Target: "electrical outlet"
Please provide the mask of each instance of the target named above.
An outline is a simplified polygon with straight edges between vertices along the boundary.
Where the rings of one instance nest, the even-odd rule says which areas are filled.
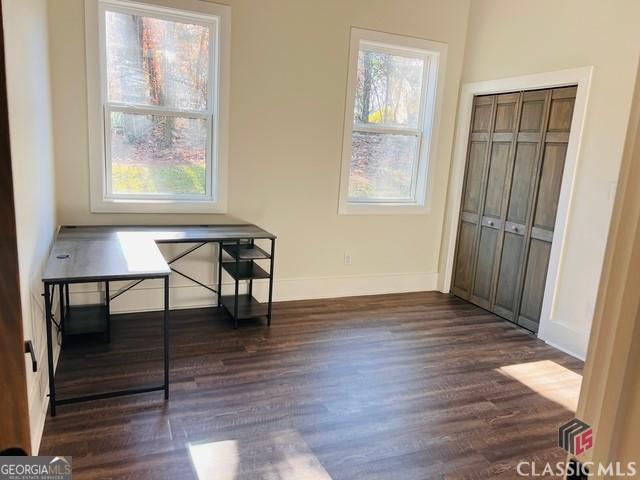
[[[344,264],[347,265],[351,265],[352,263],[352,258],[350,253],[345,253],[344,256]]]

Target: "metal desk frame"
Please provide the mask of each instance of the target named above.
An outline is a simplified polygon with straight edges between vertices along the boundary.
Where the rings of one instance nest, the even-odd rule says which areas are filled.
[[[56,416],[56,406],[115,397],[163,390],[165,399],[169,398],[169,273],[155,274],[142,274],[137,278],[129,274],[125,276],[102,276],[44,279],[45,320],[46,324],[50,406],[51,417]],[[69,307],[69,285],[77,283],[105,283],[105,298],[107,321],[107,338],[110,342],[110,305],[111,301],[147,279],[164,279],[163,339],[164,357],[164,380],[162,385],[154,385],[61,399],[56,398],[53,352],[53,332],[54,316],[52,310],[52,299],[57,284],[59,290],[59,299],[61,318],[57,328],[60,333],[64,332],[65,317]],[[223,244],[227,245],[234,244],[239,248],[245,240],[252,248],[256,239],[270,240],[271,247],[268,259],[270,263],[268,275],[269,282],[267,311],[266,315],[268,327],[271,325],[275,244],[276,236],[263,232],[268,235],[219,238],[154,239],[156,244],[194,243],[194,245],[167,262],[171,271],[216,294],[218,299],[218,307],[222,306],[221,300],[222,280],[222,258]],[[171,266],[171,264],[209,243],[217,243],[219,252],[218,265],[218,291],[212,288]],[[238,310],[239,284],[241,280],[237,274],[235,280],[234,305],[233,312],[227,308],[232,316],[234,329],[238,327],[239,314]],[[131,281],[127,285],[111,296],[108,283],[113,281]],[[235,259],[236,271],[239,271],[240,261],[248,261],[238,254]],[[248,282],[248,295],[252,296],[253,278],[245,278]],[[251,264],[253,269],[254,259],[249,259]]]
[[[164,369],[164,380],[162,385],[147,386],[67,398],[60,400],[56,398],[55,376],[53,354],[53,331],[52,297],[57,284],[59,291],[61,317],[60,322],[60,329],[64,326],[66,308],[69,304],[68,289],[70,283],[89,283],[105,281],[106,286],[105,293],[105,299],[107,306],[107,317],[108,337],[110,341],[110,316],[109,305],[110,301],[108,283],[111,281],[130,280],[130,277],[124,278],[95,279],[75,279],[71,281],[60,281],[44,282],[44,293],[46,324],[50,411],[52,417],[56,417],[56,406],[116,397],[125,395],[164,390],[164,399],[169,399],[169,275],[147,277],[143,279],[158,278],[164,279],[163,341],[164,357],[163,363]]]
[[[163,240],[157,240],[156,244],[167,244],[196,243],[196,244],[167,261],[171,272],[178,274],[191,282],[216,294],[218,301],[218,307],[222,307],[221,299],[222,295],[222,286],[223,244],[228,245],[232,244],[238,246],[243,245],[243,240],[247,240],[249,245],[254,246],[256,238],[239,238],[232,240],[212,240],[195,242],[191,241]],[[171,266],[175,262],[183,258],[202,247],[211,243],[218,243],[218,289],[216,290]],[[272,313],[273,281],[275,249],[275,242],[276,238],[259,238],[263,240],[269,240],[271,244],[269,258],[260,258],[260,260],[269,260],[269,281],[267,307],[266,317],[268,326],[271,326]],[[234,294],[235,299],[233,311],[229,311],[233,319],[234,330],[238,328],[238,305],[239,287],[240,279],[234,278],[235,287]],[[117,292],[109,297],[110,301],[130,290],[150,277],[135,279]],[[253,290],[253,279],[247,279],[248,283],[248,294],[252,296]],[[234,260],[237,266],[242,260],[239,256]],[[255,260],[250,260],[252,264]]]

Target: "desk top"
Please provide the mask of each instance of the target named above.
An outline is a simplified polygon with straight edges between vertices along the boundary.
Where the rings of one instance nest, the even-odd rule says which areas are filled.
[[[71,281],[71,282],[117,280],[164,277],[170,275],[170,269],[158,248],[157,243],[189,243],[230,241],[246,239],[276,239],[274,235],[252,224],[234,225],[155,226],[61,226],[46,265],[42,279],[46,282]]]

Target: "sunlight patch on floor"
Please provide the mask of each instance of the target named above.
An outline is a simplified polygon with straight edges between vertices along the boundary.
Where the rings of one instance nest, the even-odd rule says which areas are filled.
[[[551,360],[523,363],[505,366],[495,369],[500,373],[521,383],[540,395],[574,412],[576,411],[580,390],[582,376]]]
[[[199,480],[209,479],[214,480],[231,480],[235,479],[237,474],[239,461],[237,441],[233,440],[198,444],[189,444],[188,448],[191,460],[196,474]]]
[[[267,478],[271,480],[332,480],[329,475],[312,452],[302,437],[295,431],[287,430],[273,433],[246,440],[231,440],[203,443],[191,443],[187,445],[194,470],[199,480],[239,480],[259,478]]]

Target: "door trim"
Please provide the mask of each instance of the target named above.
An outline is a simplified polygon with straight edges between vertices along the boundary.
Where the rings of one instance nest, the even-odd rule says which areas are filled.
[[[441,291],[446,293],[450,292],[452,280],[458,221],[461,201],[469,133],[474,96],[526,90],[543,89],[577,85],[575,104],[566,156],[554,230],[554,238],[551,249],[538,335],[541,339],[545,340],[545,328],[553,316],[557,290],[557,279],[561,264],[566,233],[565,228],[570,211],[583,132],[593,68],[592,66],[529,75],[476,82],[464,83],[461,88],[447,202],[448,208],[442,246],[445,265],[439,276],[439,286]]]
[[[3,285],[0,289],[0,363],[2,370],[0,382],[0,389],[3,393],[0,399],[0,451],[31,453],[31,446],[24,339],[23,330],[15,214],[11,151],[10,144],[8,107],[2,1],[0,1],[0,216],[3,220],[3,229],[0,235],[0,279]]]

